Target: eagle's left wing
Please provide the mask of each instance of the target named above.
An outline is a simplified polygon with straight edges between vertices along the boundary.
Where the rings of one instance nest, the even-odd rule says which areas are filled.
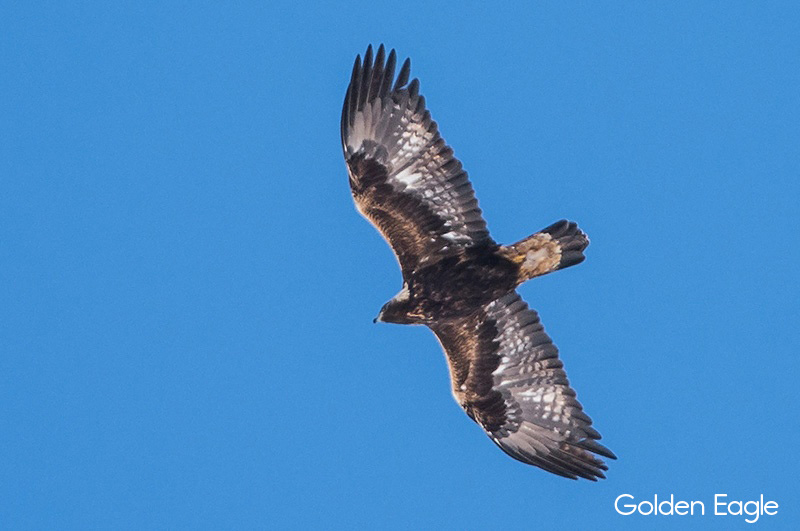
[[[537,313],[529,308],[516,292],[512,292],[488,304],[467,318],[445,321],[429,325],[437,336],[445,351],[450,368],[454,396],[470,417],[482,426],[492,440],[510,456],[558,475],[574,479],[579,476],[592,480],[605,477],[602,472],[608,467],[591,453],[614,459],[614,454],[596,441],[602,437],[591,425],[592,421],[583,411],[574,390],[570,387],[556,348],[540,323]]]
[[[394,76],[396,57],[393,49],[387,59],[382,44],[373,60],[371,46],[366,52],[363,63],[357,57],[346,95],[341,120],[342,145],[349,172],[351,190],[358,210],[375,225],[395,252],[405,277],[422,263],[454,252],[460,247],[494,243],[490,237],[466,173],[442,138],[425,105],[425,98],[418,93],[419,82],[415,79],[409,83],[410,63],[406,59],[395,81]]]

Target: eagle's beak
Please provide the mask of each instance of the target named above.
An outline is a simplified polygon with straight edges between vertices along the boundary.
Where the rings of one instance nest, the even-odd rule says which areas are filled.
[[[383,308],[382,308],[378,315],[373,319],[373,323],[382,322],[383,310]]]

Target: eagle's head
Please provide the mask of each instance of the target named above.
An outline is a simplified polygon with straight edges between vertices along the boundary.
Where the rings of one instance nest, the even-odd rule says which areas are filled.
[[[407,284],[404,284],[403,289],[383,306],[378,315],[372,322],[383,322],[401,324],[421,324],[426,322],[426,317],[421,313],[417,303],[412,296],[411,292]]]

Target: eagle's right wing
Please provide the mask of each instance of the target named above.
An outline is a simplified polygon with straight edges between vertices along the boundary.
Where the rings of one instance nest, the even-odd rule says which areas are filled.
[[[607,466],[592,453],[615,459],[615,454],[597,442],[601,437],[577,400],[575,391],[570,387],[556,348],[540,323],[537,313],[529,308],[516,292],[511,292],[480,309],[469,317],[429,325],[438,337],[445,351],[450,368],[454,396],[470,417],[482,426],[491,439],[510,456],[559,475],[574,479],[579,476],[592,480],[603,477]]]
[[[481,244],[493,244],[466,173],[440,135],[436,124],[425,107],[424,97],[418,94],[419,83],[415,78],[409,85],[410,62],[406,60],[393,84],[396,56],[393,49],[384,64],[385,52],[381,44],[373,63],[371,46],[366,50],[363,65],[357,56],[345,99],[341,122],[342,143],[349,174],[351,190],[357,207],[362,214],[373,223],[393,248],[405,277],[423,262],[454,252],[457,248]]]

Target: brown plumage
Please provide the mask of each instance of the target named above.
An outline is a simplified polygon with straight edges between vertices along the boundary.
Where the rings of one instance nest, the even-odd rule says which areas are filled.
[[[403,276],[403,289],[382,308],[376,320],[405,324],[425,324],[435,333],[445,351],[450,370],[454,398],[499,447],[514,458],[568,478],[602,479],[606,465],[592,454],[615,458],[612,452],[597,442],[600,438],[571,389],[557,351],[539,321],[538,315],[522,301],[514,289],[525,280],[580,263],[589,240],[576,224],[562,220],[512,245],[498,245],[490,236],[465,170],[441,137],[427,109],[416,78],[409,83],[410,63],[407,59],[394,79],[396,55],[393,49],[387,57],[382,45],[373,59],[372,47],[368,48],[363,61],[357,56],[345,99],[341,124],[342,143],[353,197],[358,210],[383,234],[397,256]]]

